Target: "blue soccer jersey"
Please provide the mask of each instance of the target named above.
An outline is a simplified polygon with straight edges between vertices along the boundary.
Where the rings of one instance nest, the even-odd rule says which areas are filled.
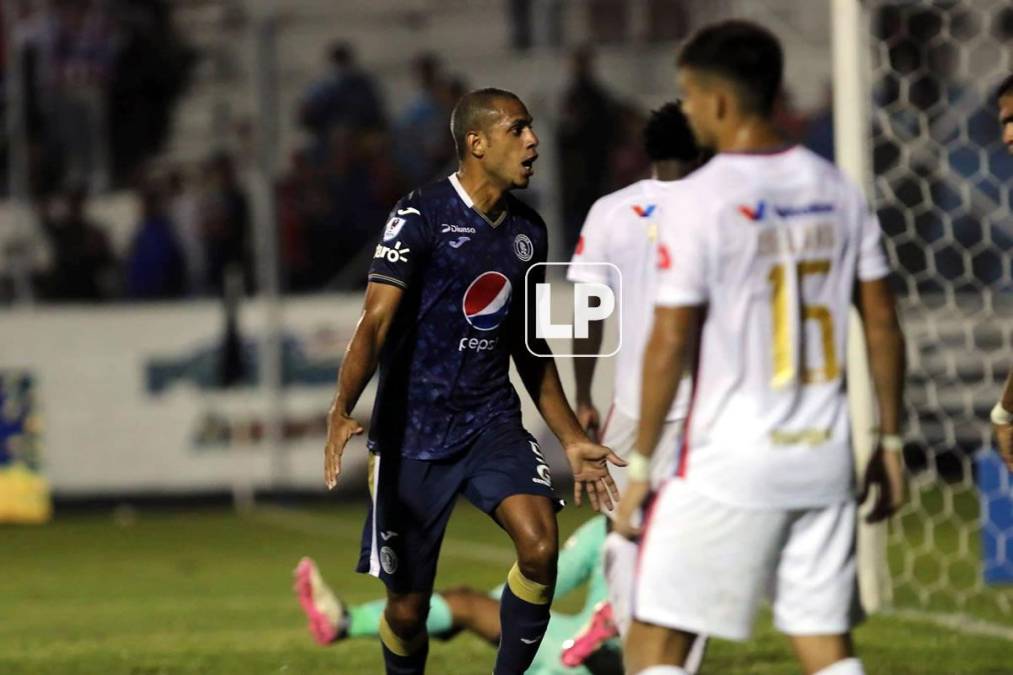
[[[454,175],[401,198],[389,216],[370,268],[369,281],[399,286],[405,290],[379,359],[379,386],[369,433],[369,447],[376,452],[399,452],[405,457],[424,460],[447,458],[466,448],[488,424],[513,419],[520,425],[520,401],[509,379],[509,357],[515,344],[523,348],[523,303],[525,276],[531,266],[547,257],[546,226],[535,211],[507,193],[505,210],[495,223],[478,211]]]

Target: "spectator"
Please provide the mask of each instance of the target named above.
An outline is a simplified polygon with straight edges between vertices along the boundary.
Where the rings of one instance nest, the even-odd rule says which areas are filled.
[[[175,231],[175,237],[179,244],[183,257],[186,274],[186,290],[191,295],[198,295],[202,293],[206,278],[205,261],[201,239],[201,197],[192,180],[188,180],[184,169],[177,167],[170,172],[167,180],[168,192],[168,209]]]
[[[133,0],[129,2],[118,2],[111,16],[114,23],[117,47],[112,64],[112,75],[108,83],[107,121],[109,149],[109,157],[114,183],[132,182],[138,168],[151,156],[160,152],[168,136],[174,107],[183,94],[197,59],[194,51],[183,42],[173,25],[170,3],[163,0]]]
[[[87,190],[82,185],[71,189],[61,196],[52,197],[46,201],[41,222],[52,249],[52,266],[43,279],[43,293],[48,299],[68,301],[98,301],[110,299],[115,293],[117,282],[115,260],[104,229],[87,219],[85,212]]]
[[[208,287],[219,294],[223,289],[225,271],[229,266],[236,266],[242,270],[248,289],[252,287],[252,272],[249,253],[250,243],[250,216],[247,198],[238,181],[233,161],[227,154],[217,154],[209,160],[206,172],[208,190],[203,206],[203,218],[201,231],[204,248],[206,281]]]
[[[560,179],[563,207],[565,251],[572,251],[584,219],[593,202],[607,191],[609,157],[615,142],[615,116],[612,98],[597,80],[594,71],[594,52],[588,47],[581,47],[572,54],[572,79],[564,92],[560,122],[557,133]]]
[[[149,185],[142,189],[142,216],[132,242],[126,266],[126,286],[127,296],[134,299],[164,299],[182,296],[186,282],[186,269],[182,251],[171,221],[166,212],[164,196],[157,187]]]
[[[373,78],[358,66],[351,46],[346,43],[337,43],[331,49],[329,56],[331,71],[326,77],[311,86],[304,97],[300,112],[301,123],[314,135],[319,145],[326,143],[330,130],[336,126],[343,126],[354,132],[385,127],[385,119],[382,101]]]
[[[414,66],[419,91],[398,121],[396,145],[398,163],[412,185],[422,185],[436,178],[441,170],[453,158],[452,145],[445,142],[448,133],[449,118],[441,101],[441,88],[444,84],[440,62],[434,54],[424,53],[417,57]]]

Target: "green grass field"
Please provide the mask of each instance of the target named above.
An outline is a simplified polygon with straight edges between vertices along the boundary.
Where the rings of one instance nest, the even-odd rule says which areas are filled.
[[[140,511],[135,517],[114,517],[111,512],[60,514],[52,524],[41,527],[0,527],[0,671],[3,675],[234,673],[253,674],[382,673],[378,644],[368,640],[347,641],[325,650],[312,643],[290,590],[292,569],[301,555],[314,555],[334,587],[352,602],[375,598],[382,591],[378,581],[353,573],[364,509],[344,505],[295,509],[263,508],[243,517],[225,509]],[[895,675],[958,674],[1013,674],[1013,641],[976,637],[896,618],[874,618],[858,630],[855,637],[869,673]],[[467,584],[486,589],[502,581],[513,559],[507,538],[480,513],[462,502],[454,516],[443,552],[438,585]],[[745,645],[717,642],[710,652],[704,673],[796,673],[788,647],[764,618],[753,641]],[[434,642],[428,672],[435,674],[489,674],[494,650],[468,635],[446,643]],[[587,510],[568,508],[561,516],[564,537],[589,515]],[[571,597],[558,608],[575,610],[580,599]]]

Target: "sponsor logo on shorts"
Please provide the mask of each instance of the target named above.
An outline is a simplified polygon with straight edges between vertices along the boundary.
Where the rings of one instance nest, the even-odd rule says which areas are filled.
[[[528,639],[524,638],[520,638],[521,642],[525,644],[531,645],[534,644],[539,641],[542,637],[542,635],[539,635],[534,638]]]
[[[529,441],[532,451],[536,457],[538,463],[536,469],[537,477],[532,478],[532,482],[552,488],[552,481],[549,467],[545,460],[540,448],[537,443],[533,441]]]
[[[398,536],[398,533],[393,531],[380,531],[380,535],[383,541],[385,542],[393,538]]]
[[[398,567],[398,559],[393,549],[387,546],[383,546],[380,550],[380,556],[381,566],[384,572],[390,575],[394,574]]]
[[[473,280],[466,290],[462,302],[462,310],[467,321],[472,327],[482,331],[487,331],[496,329],[506,317],[508,313],[512,289],[509,279],[501,273],[490,271],[481,274]]]
[[[393,247],[389,247],[382,244],[378,244],[375,251],[374,258],[386,258],[390,263],[407,262],[407,255],[411,249],[407,247],[402,247],[402,242],[396,241]]]
[[[514,251],[519,260],[526,262],[531,260],[534,254],[534,248],[531,240],[526,234],[519,234],[515,237],[514,244]]]

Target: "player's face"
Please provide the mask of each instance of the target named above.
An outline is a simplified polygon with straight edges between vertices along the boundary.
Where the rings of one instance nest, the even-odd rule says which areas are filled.
[[[534,172],[533,165],[538,156],[536,149],[540,142],[532,127],[532,118],[523,104],[519,101],[507,98],[500,101],[497,106],[500,114],[487,130],[488,144],[483,162],[488,172],[496,177],[508,188],[526,188]]]
[[[682,104],[682,111],[686,116],[696,141],[701,148],[710,150],[714,149],[716,139],[713,131],[717,116],[718,102],[715,94],[712,89],[706,86],[700,74],[692,68],[683,67],[679,71],[676,78]]]
[[[1013,94],[1008,94],[999,98],[999,119],[1002,132],[1002,138],[1003,142],[1007,147],[1009,152],[1013,155]]]

